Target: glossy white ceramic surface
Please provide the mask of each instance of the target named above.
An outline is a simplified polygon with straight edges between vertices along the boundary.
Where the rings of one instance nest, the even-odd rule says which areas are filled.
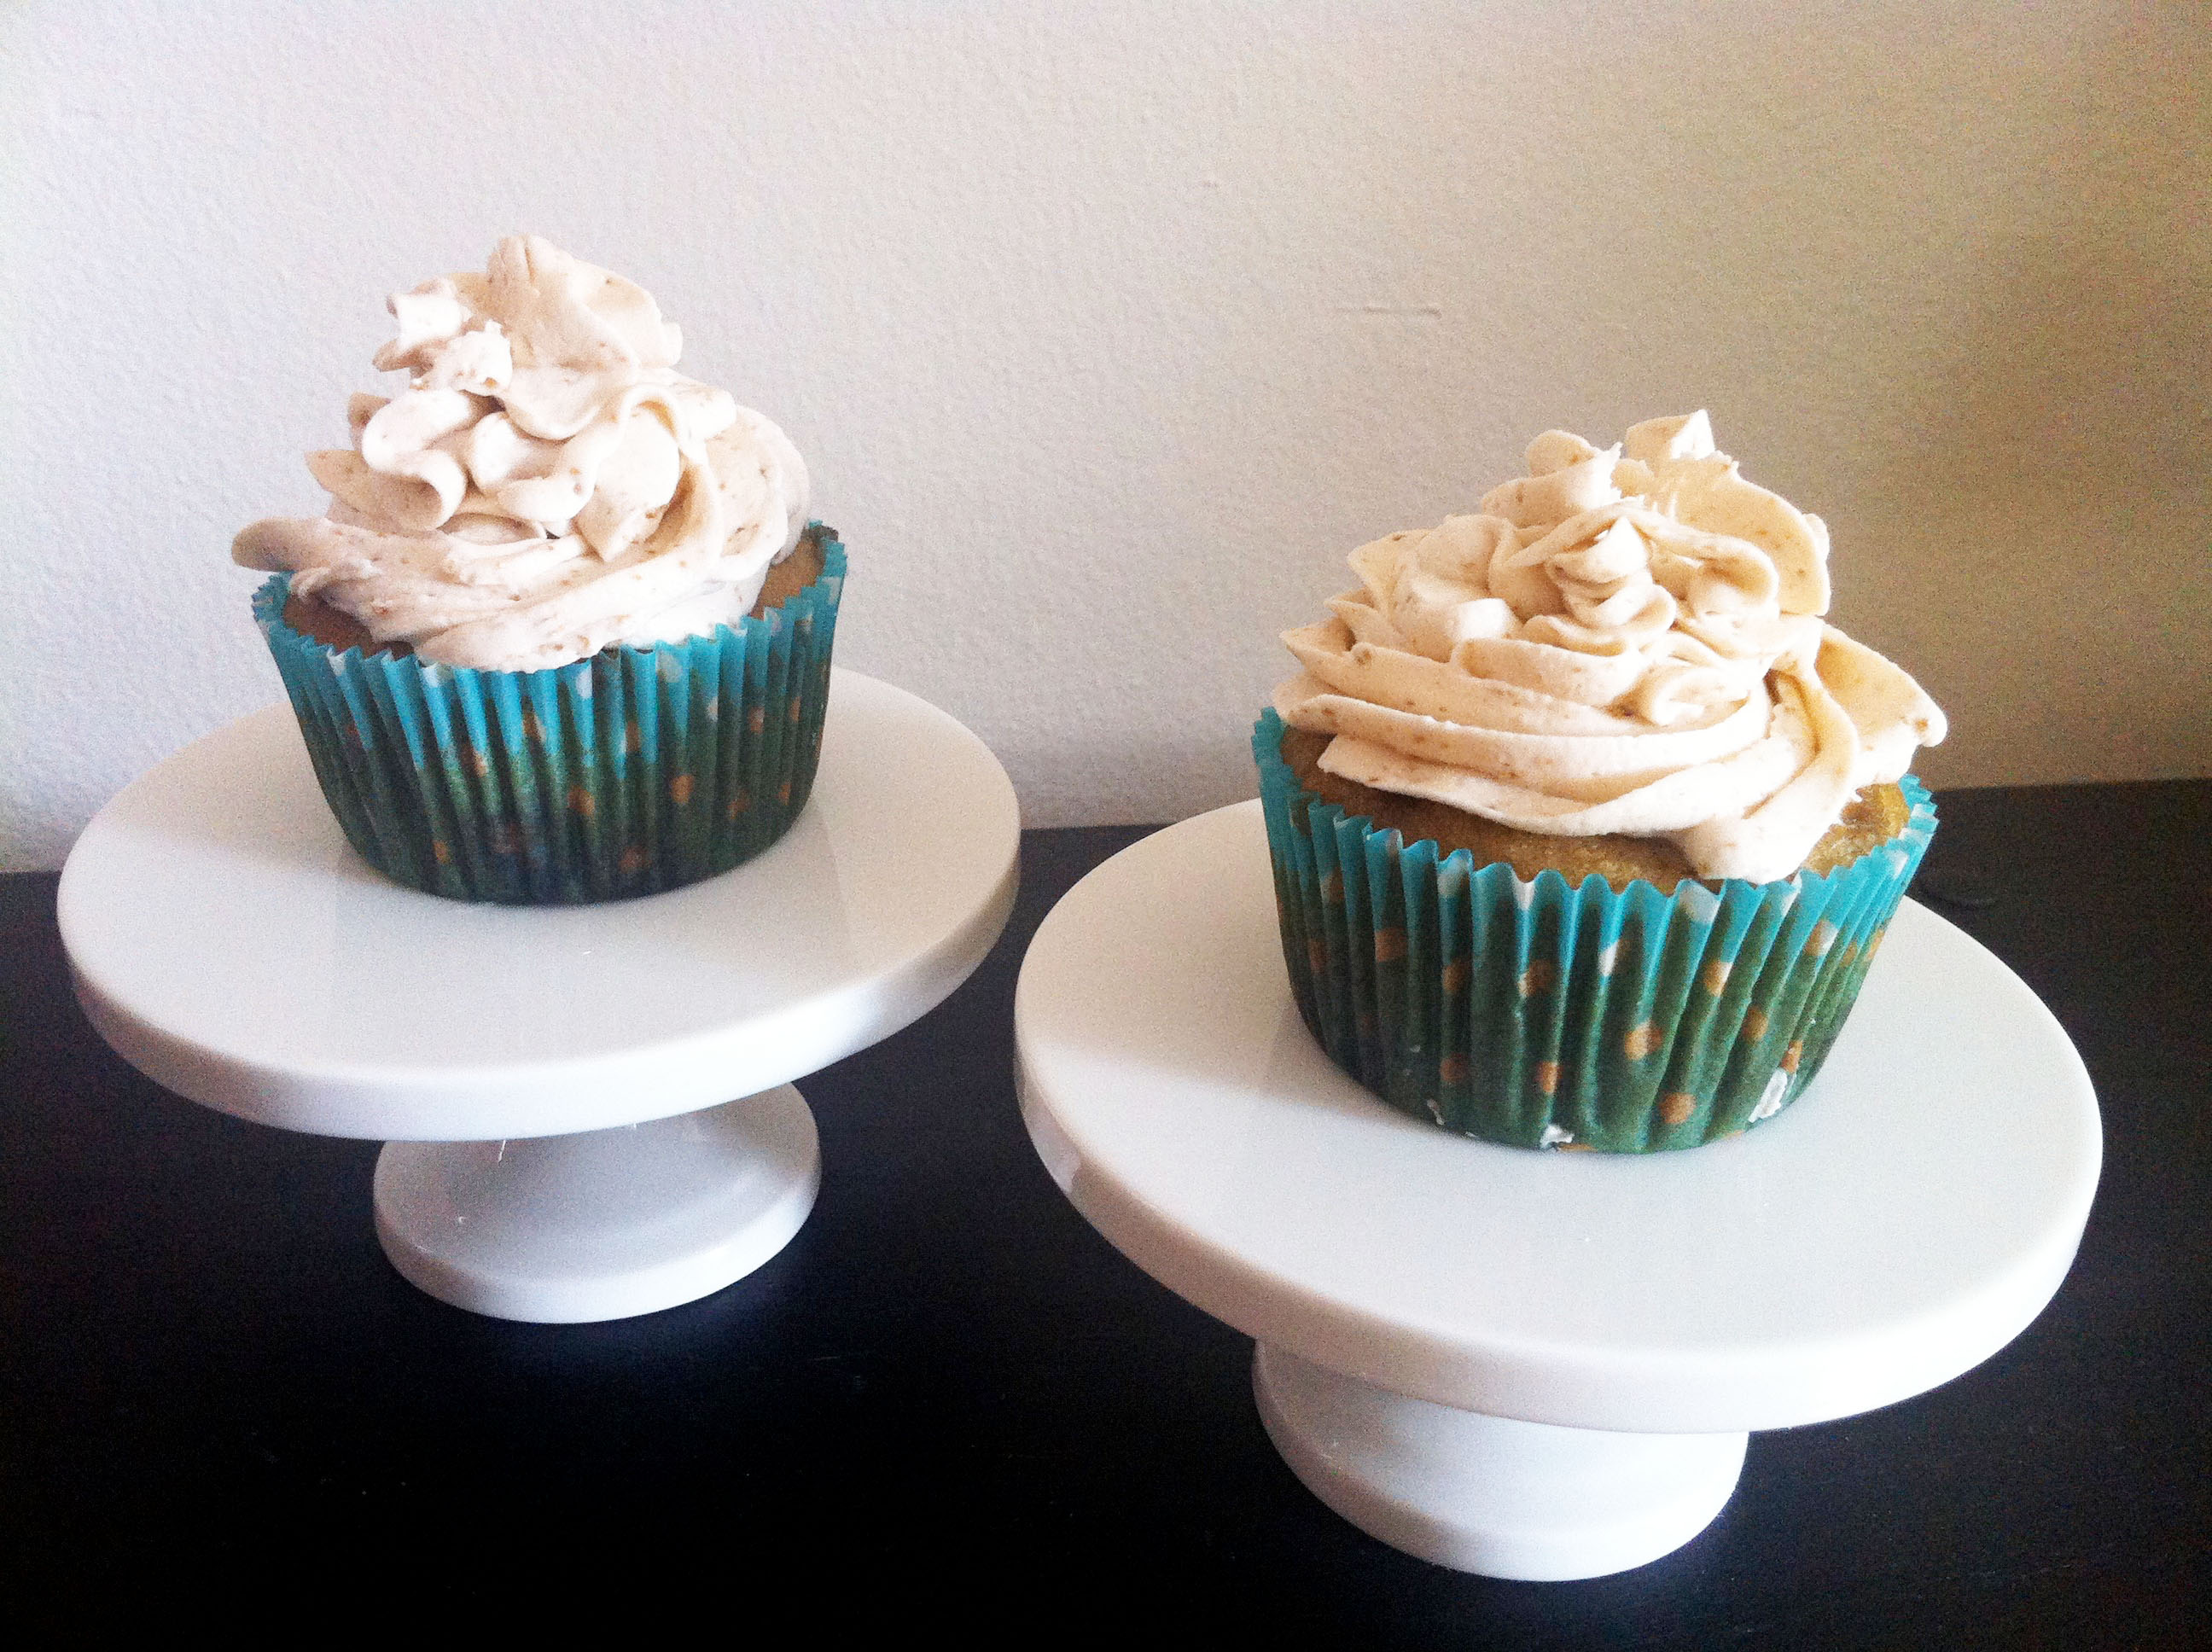
[[[1735,1140],[1653,1157],[1528,1151],[1462,1139],[1392,1111],[1332,1066],[1300,1021],[1285,982],[1259,805],[1202,815],[1140,842],[1095,871],[1048,916],[1025,959],[1017,1003],[1017,1046],[1025,1116],[1042,1158],[1079,1210],[1135,1263],[1200,1307],[1282,1351],[1398,1394],[1501,1417],[1603,1430],[1728,1434],[1834,1418],[1905,1398],[1953,1377],[2002,1347],[2042,1309],[2069,1266],[2097,1183],[2101,1144],[2095,1102],[2080,1060],[2050,1013],[2002,963],[1951,925],[1909,902],[1894,922],[1854,1016],[1813,1088],[1781,1116]]]
[[[633,901],[574,908],[508,908],[455,902],[392,884],[352,854],[320,796],[289,707],[270,708],[216,732],[153,769],[103,808],[72,851],[59,887],[59,920],[82,1003],[101,1033],[135,1067],[194,1101],[270,1125],[325,1134],[410,1140],[482,1140],[566,1133],[668,1117],[775,1087],[876,1042],[934,1006],[981,961],[1012,908],[1018,845],[1018,805],[1004,772],[983,744],[951,718],[905,691],[842,669],[836,673],[818,777],[809,805],[787,837],[744,865],[690,887]]]
[[[1334,1511],[1384,1542],[1437,1564],[1498,1577],[1544,1582],[1603,1576],[1646,1564],[1685,1544],[1716,1516],[1733,1491],[1746,1454],[1747,1434],[1629,1434],[1566,1428],[1485,1415],[1412,1399],[1339,1375],[1262,1343],[1255,1351],[1254,1392],[1267,1434],[1304,1484]]]
[[[428,1293],[456,1306],[495,1317],[543,1322],[600,1321],[652,1312],[708,1295],[751,1272],[786,1245],[804,1223],[819,1186],[819,1151],[813,1119],[798,1090],[787,1084],[753,1096],[671,1118],[574,1135],[489,1142],[387,1144],[374,1177],[378,1239],[399,1273]]]

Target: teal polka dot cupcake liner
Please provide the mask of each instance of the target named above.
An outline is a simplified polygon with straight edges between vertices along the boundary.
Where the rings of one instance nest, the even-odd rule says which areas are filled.
[[[255,593],[253,612],[282,675],[324,795],[353,848],[386,876],[418,890],[456,899],[514,904],[579,904],[675,889],[731,869],[775,842],[804,809],[816,771],[828,700],[836,620],[848,559],[832,529],[811,526],[825,555],[823,573],[777,609],[679,642],[611,648],[561,668],[525,672],[483,671],[330,647],[283,623],[289,575],[275,575]]]
[[[1899,781],[1911,811],[1900,835],[1845,867],[1765,884],[1682,882],[1670,896],[1640,878],[1621,892],[1594,875],[1576,888],[1555,870],[1523,881],[1504,862],[1479,867],[1464,848],[1447,855],[1322,801],[1301,787],[1279,752],[1284,724],[1269,710],[1254,733],[1286,966],[1301,1017],[1337,1066],[1394,1107],[1466,1135],[1517,1146],[1639,1152],[1687,1148],[1738,1133],[1773,1116],[1803,1094],[1831,1048],[1936,824],[1930,794],[1911,775]]]

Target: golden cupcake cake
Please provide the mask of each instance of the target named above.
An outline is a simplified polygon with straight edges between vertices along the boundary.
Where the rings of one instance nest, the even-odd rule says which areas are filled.
[[[389,300],[397,330],[374,364],[406,379],[396,393],[350,398],[351,446],[310,453],[307,468],[331,498],[324,515],[258,521],[236,536],[234,559],[276,575],[256,594],[253,610],[284,680],[325,797],[354,849],[390,878],[434,895],[515,903],[573,903],[654,893],[729,870],[778,839],[804,808],[819,753],[846,555],[834,531],[809,520],[806,466],[780,428],[718,389],[677,372],[682,335],[643,289],[538,237],[501,241],[484,270],[438,277]]]
[[[1694,1146],[1768,1120],[1803,1091],[1832,1042],[1936,824],[1929,794],[1906,773],[1914,750],[1943,738],[1944,716],[1907,673],[1829,624],[1828,532],[1820,519],[1745,478],[1700,413],[1637,424],[1613,447],[1552,430],[1529,445],[1526,474],[1486,493],[1475,512],[1362,545],[1349,559],[1359,584],[1328,604],[1331,618],[1285,635],[1300,665],[1255,731],[1286,963],[1301,1015],[1337,1064],[1393,1105],[1466,1134],[1516,1145],[1641,1151]]]

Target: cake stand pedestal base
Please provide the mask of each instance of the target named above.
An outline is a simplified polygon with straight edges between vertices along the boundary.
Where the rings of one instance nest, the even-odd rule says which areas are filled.
[[[1412,1398],[1336,1373],[1263,1342],[1255,1348],[1253,1386],[1267,1433],[1299,1479],[1331,1509],[1384,1543],[1443,1566],[1510,1580],[1551,1581],[1597,1577],[1641,1565],[1685,1545],[1717,1515],[1738,1482],[1747,1434],[1632,1434],[1571,1428],[1494,1417]]]
[[[706,1296],[750,1273],[779,1252],[802,1226],[819,1188],[819,1155],[815,1122],[799,1090],[788,1084],[694,1113],[601,1131],[502,1141],[391,1142],[381,1150],[374,1178],[375,1229],[385,1253],[402,1276],[432,1296],[470,1311],[510,1320],[569,1324],[652,1313]]]

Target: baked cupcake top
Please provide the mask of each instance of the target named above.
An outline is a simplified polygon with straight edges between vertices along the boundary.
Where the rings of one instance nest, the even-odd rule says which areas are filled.
[[[1828,535],[1821,520],[1744,479],[1701,413],[1641,422],[1605,451],[1565,431],[1547,431],[1528,448],[1528,475],[1490,490],[1475,513],[1362,545],[1349,559],[1361,586],[1331,601],[1332,620],[1284,634],[1305,670],[1277,689],[1275,708],[1291,726],[1333,736],[1320,768],[1378,790],[1440,803],[1534,834],[1661,837],[1676,845],[1698,877],[1767,882],[1792,874],[1862,788],[1903,775],[1916,749],[1944,738],[1944,715],[1908,674],[1820,619],[1829,608]]]
[[[425,661],[512,671],[559,666],[614,644],[671,641],[738,622],[753,604],[771,566],[795,546],[808,519],[805,465],[781,430],[720,390],[676,373],[681,334],[640,287],[531,235],[500,242],[485,271],[438,277],[388,300],[398,335],[376,352],[375,367],[410,374],[397,397],[356,394],[348,404],[354,446],[310,453],[307,467],[333,499],[325,517],[258,521],[236,536],[232,554],[242,566],[294,574],[292,591],[349,614],[379,642],[407,642]]]

